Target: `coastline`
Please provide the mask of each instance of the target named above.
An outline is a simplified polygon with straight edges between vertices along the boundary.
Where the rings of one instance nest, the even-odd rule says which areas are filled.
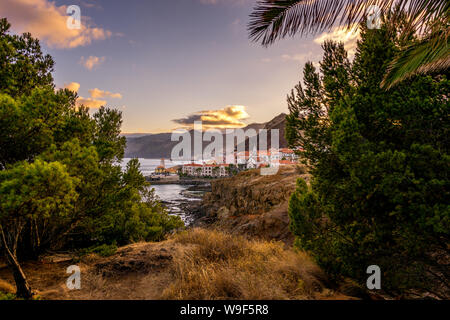
[[[153,185],[167,185],[171,184],[186,185],[196,185],[194,186],[210,184],[212,183],[210,182],[218,179],[205,179],[199,178],[189,179],[191,178],[185,179],[187,178],[177,179],[170,178],[155,179],[147,175],[146,180],[149,182]]]

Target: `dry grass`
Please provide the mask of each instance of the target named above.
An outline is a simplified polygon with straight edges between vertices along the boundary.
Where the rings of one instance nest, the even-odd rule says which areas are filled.
[[[174,261],[173,270],[175,281],[162,293],[162,298],[167,299],[298,299],[310,299],[325,296],[330,293],[322,284],[325,277],[319,268],[304,254],[284,249],[282,244],[272,242],[250,241],[242,237],[201,229],[196,229],[176,236],[173,241],[187,247],[183,255]]]
[[[0,280],[0,294],[1,292],[6,293],[15,293],[15,287],[9,283],[1,279]]]
[[[39,263],[33,262],[24,263],[23,267],[33,289],[37,291],[42,299],[56,300],[63,299],[73,300],[134,299],[140,300],[177,299],[253,299],[258,300],[269,299],[346,299],[350,298],[326,288],[326,278],[322,272],[310,259],[306,254],[298,253],[286,248],[282,243],[252,240],[214,230],[194,229],[175,235],[171,239],[157,243],[138,243],[120,248],[112,257],[87,256],[76,264],[81,268],[82,280],[82,290],[68,290],[65,284],[67,278],[66,267],[74,262],[67,261]],[[12,275],[7,268],[0,268],[0,281],[0,292],[14,292]]]

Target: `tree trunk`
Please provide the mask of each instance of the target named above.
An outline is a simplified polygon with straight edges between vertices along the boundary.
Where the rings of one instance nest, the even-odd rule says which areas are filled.
[[[7,252],[8,263],[13,273],[17,289],[16,296],[20,298],[28,299],[32,298],[33,294],[33,293],[24,273],[17,260],[14,256],[10,256]]]
[[[24,273],[18,262],[16,257],[14,255],[10,250],[6,241],[6,238],[4,234],[3,229],[0,229],[2,234],[2,238],[5,252],[9,267],[12,270],[17,289],[16,296],[20,298],[29,299],[33,297],[33,293]]]

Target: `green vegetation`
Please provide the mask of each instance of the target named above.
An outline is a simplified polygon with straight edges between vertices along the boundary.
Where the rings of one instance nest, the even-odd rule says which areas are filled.
[[[409,288],[431,288],[436,281],[448,286],[449,280],[448,267],[438,262],[440,256],[449,254],[448,247],[450,230],[449,179],[449,106],[448,95],[450,84],[446,74],[431,76],[417,75],[386,91],[379,88],[391,60],[401,49],[399,36],[384,25],[380,30],[368,30],[363,27],[354,62],[350,62],[342,43],[327,42],[323,44],[324,56],[318,73],[312,63],[305,64],[303,76],[304,86],[300,83],[288,98],[290,113],[287,118],[287,138],[292,147],[303,147],[302,155],[313,177],[310,186],[301,179],[290,201],[289,210],[292,231],[297,237],[297,246],[310,252],[325,270],[336,277],[349,276],[365,284],[367,266],[374,264],[380,266],[383,274],[383,290],[397,294]]]
[[[102,257],[108,257],[113,255],[117,252],[118,246],[114,243],[110,245],[107,244],[103,244],[84,249],[81,250],[78,255],[83,256],[94,253]]]
[[[15,300],[16,298],[16,296],[14,294],[10,293],[4,293],[0,292],[0,301],[5,300]]]
[[[122,119],[121,112],[103,107],[91,116],[87,108],[75,105],[77,94],[68,90],[55,90],[51,74],[54,63],[51,57],[41,52],[39,41],[26,34],[19,36],[9,34],[9,23],[3,18],[0,23],[0,142],[0,249],[4,252],[15,278],[18,297],[29,298],[33,295],[20,266],[20,259],[35,258],[47,249],[73,249],[95,247],[94,251],[105,255],[115,246],[137,241],[159,241],[168,233],[183,226],[181,219],[168,215],[157,201],[147,182],[140,172],[138,160],[131,160],[123,173],[118,163],[122,160],[126,141],[120,134]]]

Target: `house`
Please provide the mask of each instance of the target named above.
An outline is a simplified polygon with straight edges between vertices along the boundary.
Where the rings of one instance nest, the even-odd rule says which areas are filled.
[[[224,177],[228,176],[228,170],[229,164],[204,164],[204,165],[192,163],[190,164],[183,165],[182,169],[182,173],[191,176],[215,177]]]
[[[279,163],[280,166],[285,166],[298,165],[298,162],[293,161],[289,160],[280,160]]]
[[[235,163],[239,165],[239,164],[243,164],[243,165],[247,164],[248,161],[250,157],[250,152],[246,151],[242,152],[235,152]]]
[[[229,164],[220,164],[219,167],[219,176],[221,177],[225,177],[229,175]]]
[[[290,160],[292,161],[297,159],[298,158],[293,149],[283,148],[279,150],[280,161],[281,160]]]
[[[190,164],[183,165],[182,169],[182,173],[187,175],[190,176],[195,176],[202,172],[202,168],[203,166],[199,164],[192,163]]]
[[[267,164],[271,162],[271,151],[269,150],[267,151],[258,151],[259,162]]]

